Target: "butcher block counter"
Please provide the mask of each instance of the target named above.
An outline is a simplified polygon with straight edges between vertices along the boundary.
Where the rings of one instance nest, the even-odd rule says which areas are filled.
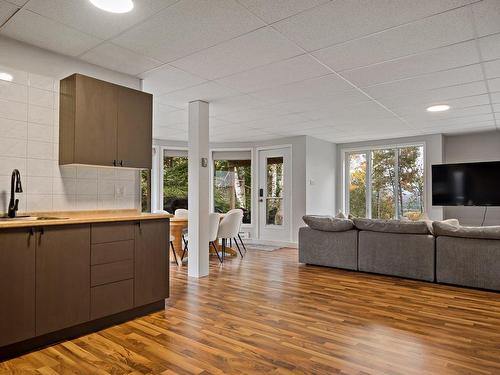
[[[0,359],[14,356],[34,348],[101,329],[146,314],[164,309],[166,299],[169,295],[169,222],[171,214],[146,214],[128,210],[122,211],[61,212],[34,213],[25,218],[0,219]]]

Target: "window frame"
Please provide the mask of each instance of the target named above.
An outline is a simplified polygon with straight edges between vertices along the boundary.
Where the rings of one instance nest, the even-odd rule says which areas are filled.
[[[342,209],[348,216],[349,212],[349,204],[350,194],[349,190],[350,176],[349,159],[350,155],[361,154],[365,154],[366,160],[366,184],[365,188],[366,214],[366,218],[372,218],[372,206],[371,202],[372,194],[372,182],[371,178],[372,158],[372,151],[388,149],[396,149],[395,158],[395,178],[399,180],[399,149],[407,147],[423,147],[423,173],[424,189],[422,199],[423,201],[424,213],[427,209],[427,164],[426,141],[420,142],[403,143],[393,144],[371,145],[360,147],[342,149],[341,153],[342,157],[342,184],[343,188],[342,201]],[[399,201],[395,196],[395,218],[400,220],[399,213]]]

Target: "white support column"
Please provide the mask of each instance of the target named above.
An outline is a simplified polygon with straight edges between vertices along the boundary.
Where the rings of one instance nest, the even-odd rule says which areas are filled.
[[[188,148],[188,205],[189,211],[188,222],[189,240],[188,263],[188,276],[199,277],[207,276],[209,272],[209,256],[208,241],[209,237],[208,230],[209,200],[209,170],[208,166],[209,150],[209,106],[207,102],[201,101],[189,102]]]

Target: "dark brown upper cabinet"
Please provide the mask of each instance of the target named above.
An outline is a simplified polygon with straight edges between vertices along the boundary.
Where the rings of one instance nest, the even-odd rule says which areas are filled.
[[[151,169],[152,129],[152,95],[144,92],[117,85],[79,74],[74,74],[60,81],[60,130],[59,165],[72,164],[82,164],[138,168]]]

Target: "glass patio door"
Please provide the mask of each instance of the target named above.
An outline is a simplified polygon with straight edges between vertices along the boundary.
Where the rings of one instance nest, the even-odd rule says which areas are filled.
[[[259,151],[259,188],[258,192],[259,212],[259,235],[260,239],[282,241],[290,241],[290,202],[291,198],[290,159],[290,148],[278,148],[280,149],[263,150]]]

